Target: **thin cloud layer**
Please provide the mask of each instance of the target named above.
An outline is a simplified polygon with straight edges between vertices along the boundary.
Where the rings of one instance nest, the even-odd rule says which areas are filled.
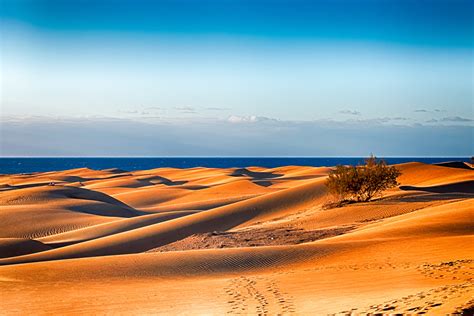
[[[195,108],[190,106],[178,106],[174,107],[174,109],[181,113],[188,114],[193,114],[197,113]]]
[[[440,121],[447,122],[473,122],[474,120],[471,120],[473,119],[457,116],[452,116],[450,117],[445,117],[441,119],[440,120]]]
[[[414,110],[414,112],[419,113],[435,113],[446,112],[446,110],[438,109],[429,110],[427,109],[418,109]]]
[[[0,155],[5,156],[176,156],[360,156],[373,152],[379,155],[418,156],[467,156],[472,154],[472,125],[455,124],[451,125],[394,124],[392,120],[338,121],[325,120],[313,121],[281,121],[265,117],[251,116],[232,116],[227,119],[195,119],[191,120],[162,118],[154,120],[135,120],[100,117],[66,118],[24,118],[15,120],[11,118],[2,122],[0,129]]]
[[[277,120],[272,118],[261,116],[257,116],[253,115],[249,116],[244,116],[232,115],[227,118],[227,122],[234,123],[251,123],[262,122],[279,121]]]
[[[342,110],[340,111],[339,112],[339,113],[349,115],[361,115],[361,112],[354,110]]]

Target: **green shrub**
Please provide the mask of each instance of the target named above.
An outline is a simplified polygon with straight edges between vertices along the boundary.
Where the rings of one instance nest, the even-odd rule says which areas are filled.
[[[374,197],[381,194],[385,190],[397,186],[397,177],[401,175],[400,171],[395,166],[389,166],[382,160],[378,160],[373,155],[367,159],[365,165],[359,166],[338,166],[330,172],[326,183],[329,193],[336,197],[340,202],[347,201],[368,201]]]

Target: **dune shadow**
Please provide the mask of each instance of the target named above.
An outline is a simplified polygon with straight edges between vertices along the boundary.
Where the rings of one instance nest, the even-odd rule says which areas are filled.
[[[201,190],[205,189],[210,188],[210,186],[200,185],[184,185],[181,187],[180,188],[188,190],[197,191],[197,190]]]
[[[245,168],[240,168],[235,170],[229,175],[235,177],[246,176],[250,177],[256,180],[261,179],[270,179],[277,178],[283,176],[283,174],[275,174],[271,172],[261,172],[251,171]]]
[[[118,217],[127,218],[134,217],[147,214],[147,213],[137,210],[136,209],[126,205],[122,206],[111,204],[101,201],[88,200],[89,202],[86,201],[78,205],[67,205],[65,208],[70,211],[93,215],[103,216],[108,217]]]
[[[18,185],[11,185],[7,184],[3,186],[2,187],[2,191],[12,190],[30,188],[36,187],[47,186],[48,184],[48,182],[43,182],[39,183],[24,184]]]
[[[74,199],[83,201],[82,205],[71,205],[67,207],[72,211],[104,216],[132,217],[145,214],[144,212],[139,211],[123,202],[109,195],[102,192],[84,188],[80,188],[64,186],[54,188],[56,191],[61,196],[68,199]]]
[[[255,184],[260,185],[258,186],[268,187],[274,184],[270,181],[266,180],[257,180],[255,181],[251,181]]]
[[[308,176],[303,176],[285,177],[281,177],[277,179],[275,178],[273,182],[270,180],[264,179],[253,179],[252,182],[256,184],[264,187],[268,187],[273,185],[276,183],[281,183],[285,181],[305,180],[314,179],[322,177],[324,177],[324,175],[306,175]],[[269,178],[272,179],[274,178]]]
[[[396,198],[392,203],[407,202],[425,202],[440,201],[457,199],[474,198],[474,195],[469,193],[437,193],[423,192],[423,193],[405,196]],[[381,202],[391,202],[391,198],[386,200],[381,200]]]
[[[163,184],[169,186],[174,186],[186,184],[189,181],[185,180],[174,181],[172,180],[161,176],[155,175],[153,177],[146,180],[151,184]],[[146,181],[142,179],[141,179],[139,180],[142,181]]]
[[[123,169],[117,168],[109,168],[107,169],[102,169],[101,171],[110,173],[115,174],[128,173],[129,171]]]
[[[96,201],[123,207],[131,208],[130,206],[119,200],[107,194],[102,192],[84,188],[78,188],[74,187],[62,186],[57,191],[63,194],[65,197],[73,199],[88,200]]]
[[[464,162],[460,161],[448,161],[450,162],[437,163],[433,165],[435,165],[445,167],[455,168],[471,170],[474,171],[474,169]]]
[[[469,180],[465,181],[435,186],[427,186],[423,187],[411,186],[400,186],[399,189],[406,191],[422,191],[434,193],[474,193],[474,180]]]

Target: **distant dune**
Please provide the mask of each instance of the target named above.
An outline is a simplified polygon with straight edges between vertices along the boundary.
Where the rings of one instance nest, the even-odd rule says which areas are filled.
[[[258,315],[395,314],[399,313],[440,315],[469,313],[474,306],[474,171],[469,164],[449,162],[435,165],[416,163],[400,164],[400,187],[386,191],[374,201],[327,209],[328,196],[325,185],[329,167],[289,166],[269,169],[260,167],[220,169],[214,168],[163,168],[130,172],[118,169],[96,170],[85,168],[64,171],[0,176],[0,314],[148,314],[254,314]]]

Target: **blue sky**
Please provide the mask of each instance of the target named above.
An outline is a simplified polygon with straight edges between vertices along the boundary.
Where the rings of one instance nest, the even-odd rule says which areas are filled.
[[[105,1],[52,1],[0,0],[1,38],[1,109],[2,123],[0,149],[2,155],[62,155],[77,154],[67,141],[38,147],[35,130],[56,130],[57,125],[65,130],[79,121],[95,124],[110,123],[109,144],[115,136],[134,145],[110,148],[110,152],[123,155],[238,155],[344,155],[363,155],[370,151],[383,155],[470,155],[473,149],[473,74],[474,70],[473,41],[473,1],[447,0],[397,1],[393,0],[371,1],[345,0],[307,1],[298,0],[142,1],[109,0]],[[212,135],[217,131],[221,139],[213,141],[217,145],[201,147],[194,139],[195,135],[181,136],[173,143],[148,149],[149,143],[121,130],[124,122],[147,131],[149,126],[177,135],[192,126],[202,135]],[[235,128],[248,130],[259,146],[244,146],[246,139],[235,136]],[[275,133],[286,142],[287,152],[271,146]],[[328,142],[305,143],[298,140],[320,137],[321,133],[329,138]],[[328,143],[342,138],[349,140],[345,149]],[[403,142],[394,141],[390,148],[382,142],[405,134]],[[357,146],[358,137],[364,137],[364,147]],[[83,155],[104,154],[91,149]],[[76,136],[87,143],[91,136]],[[460,139],[441,137],[444,132]],[[235,150],[225,148],[226,139]]]

